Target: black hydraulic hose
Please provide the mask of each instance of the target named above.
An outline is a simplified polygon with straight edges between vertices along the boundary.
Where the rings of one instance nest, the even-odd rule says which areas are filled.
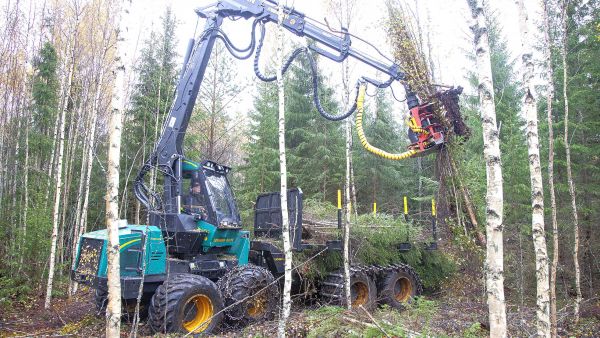
[[[217,36],[222,39],[228,44],[236,51],[241,53],[246,52],[253,48],[253,47],[255,43],[255,36],[256,26],[259,22],[259,20],[258,19],[253,21],[252,25],[251,36],[251,40],[249,45],[245,48],[239,48],[234,45],[226,34],[220,29],[219,30],[219,34],[220,32],[222,36]]]
[[[313,94],[313,101],[319,113],[325,118],[331,121],[340,121],[347,118],[354,113],[357,107],[357,104],[358,90],[356,98],[353,100],[353,104],[347,112],[340,115],[333,115],[327,112],[322,105],[318,93],[318,82],[317,67],[316,62],[314,58],[308,49],[303,49],[306,55],[310,65],[310,69],[312,78]]]
[[[261,28],[261,35],[258,44],[256,48],[256,52],[254,60],[254,71],[257,77],[261,80],[265,82],[272,82],[277,79],[277,75],[271,76],[267,76],[261,73],[259,67],[259,63],[260,55],[264,41],[265,31],[263,25]],[[282,70],[283,75],[287,70],[296,57],[304,52],[305,48],[296,48],[287,59],[284,64]]]
[[[265,26],[258,18],[252,23],[251,41],[247,48],[240,48],[235,46],[224,32],[220,30],[220,34],[216,36],[223,41],[227,50],[236,58],[241,60],[249,58],[255,50],[253,66],[255,74],[259,79],[265,82],[272,82],[277,79],[277,75],[269,76],[265,75],[260,71],[259,62],[265,35]],[[347,112],[339,115],[335,115],[328,113],[322,105],[318,93],[318,74],[316,62],[313,56],[308,48],[302,47],[294,50],[288,57],[284,63],[282,69],[282,75],[286,72],[296,58],[301,54],[305,54],[310,64],[310,71],[312,79],[313,95],[313,101],[318,112],[325,118],[331,121],[339,121],[347,118],[356,111],[356,99],[358,96],[358,90],[352,105]],[[363,76],[363,80],[372,84],[378,88],[388,88],[395,79],[392,77],[385,82],[380,82]],[[260,23],[260,36],[257,45],[255,39],[256,25]],[[237,53],[248,53],[244,55],[240,55]]]
[[[305,54],[310,64],[310,71],[312,79],[313,95],[313,101],[318,112],[325,118],[331,121],[339,121],[345,119],[354,113],[356,109],[356,99],[353,100],[353,104],[347,112],[340,115],[334,115],[327,112],[322,105],[318,93],[318,78],[316,61],[308,48],[302,47],[294,50],[284,63],[282,70],[282,74],[284,74],[295,59],[297,57],[301,54]],[[261,28],[261,35],[257,46],[256,47],[256,52],[254,60],[254,70],[257,77],[264,82],[271,82],[276,80],[278,76],[267,76],[261,73],[259,66],[260,55],[264,41],[264,25]]]
[[[220,34],[215,37],[223,41],[225,46],[231,55],[237,59],[244,60],[250,58],[254,53],[256,42],[255,34],[256,26],[259,22],[259,19],[253,21],[252,27],[250,43],[247,48],[242,48],[236,47],[226,34],[222,30],[218,30]],[[261,23],[261,34],[264,35],[264,27]],[[241,55],[237,53],[246,53],[245,55]]]

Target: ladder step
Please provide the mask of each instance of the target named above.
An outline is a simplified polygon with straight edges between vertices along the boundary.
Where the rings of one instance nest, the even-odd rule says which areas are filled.
[[[340,288],[344,286],[342,284],[327,282],[322,282],[323,285],[338,287]]]

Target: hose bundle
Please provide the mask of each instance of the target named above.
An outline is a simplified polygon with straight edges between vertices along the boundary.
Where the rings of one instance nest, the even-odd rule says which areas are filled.
[[[380,149],[376,147],[371,145],[368,141],[365,135],[362,124],[362,118],[364,111],[364,99],[366,91],[366,84],[361,84],[358,91],[358,95],[356,101],[357,112],[356,121],[356,128],[359,139],[363,147],[368,151],[380,157],[391,160],[403,160],[411,157],[417,154],[417,151],[413,149],[410,149],[402,153],[393,154]]]

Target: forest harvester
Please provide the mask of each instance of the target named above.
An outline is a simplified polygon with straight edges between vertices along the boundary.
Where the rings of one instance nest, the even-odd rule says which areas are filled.
[[[267,238],[281,235],[281,210],[279,193],[264,194],[258,197],[255,207],[254,239],[242,226],[237,206],[227,176],[231,168],[206,160],[198,162],[185,158],[183,150],[183,140],[212,49],[217,39],[221,40],[232,55],[241,60],[254,56],[254,72],[262,81],[274,81],[277,77],[264,75],[259,69],[259,58],[265,35],[265,23],[278,23],[277,4],[274,0],[223,0],[196,10],[197,16],[206,19],[205,28],[197,40],[191,40],[185,55],[183,68],[176,90],[176,98],[165,121],[162,134],[151,156],[141,169],[134,183],[135,196],[148,209],[149,225],[124,225],[119,228],[120,252],[120,276],[123,304],[135,303],[139,295],[148,315],[149,326],[156,332],[186,332],[194,334],[212,332],[224,319],[233,325],[272,319],[278,307],[279,286],[277,282],[284,273],[284,253]],[[374,57],[351,46],[351,34],[344,28],[339,32],[334,32],[292,8],[286,8],[283,26],[294,34],[311,39],[313,43],[295,50],[283,65],[284,73],[296,57],[303,56],[308,60],[313,84],[313,100],[319,113],[328,120],[341,121],[358,110],[357,127],[361,142],[368,150],[386,158],[399,159],[423,155],[444,146],[446,130],[433,115],[430,104],[422,104],[406,83],[400,67],[367,42],[379,56]],[[396,80],[404,85],[409,111],[408,135],[412,143],[403,154],[390,154],[369,145],[362,131],[362,106],[367,83],[379,88],[389,87]],[[410,266],[402,264],[383,266],[352,266],[351,271],[352,306],[372,305],[380,300],[397,308],[422,291],[420,279]],[[382,82],[364,76],[358,82],[356,99],[350,110],[339,115],[333,115],[325,111],[319,100],[314,53],[340,63],[349,56],[389,76],[389,80]],[[94,287],[97,307],[103,310],[107,295],[107,230],[84,233],[79,239],[77,255],[70,274],[73,280]],[[288,191],[288,206],[293,250],[300,251],[316,246],[302,241],[302,191],[297,188]],[[236,47],[220,28],[225,18],[233,19],[253,19],[250,44],[244,48]],[[344,298],[342,272],[333,272],[320,282],[320,296],[333,303],[341,304]],[[152,169],[162,173],[162,193],[153,192],[146,184],[144,178]],[[321,247],[331,250],[341,250],[340,241],[329,241]]]

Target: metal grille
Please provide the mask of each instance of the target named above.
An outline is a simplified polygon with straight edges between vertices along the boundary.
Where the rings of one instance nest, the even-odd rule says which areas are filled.
[[[98,268],[98,264],[100,257],[104,240],[97,239],[83,238],[81,244],[81,246],[78,264],[76,272],[83,275],[96,275]]]

